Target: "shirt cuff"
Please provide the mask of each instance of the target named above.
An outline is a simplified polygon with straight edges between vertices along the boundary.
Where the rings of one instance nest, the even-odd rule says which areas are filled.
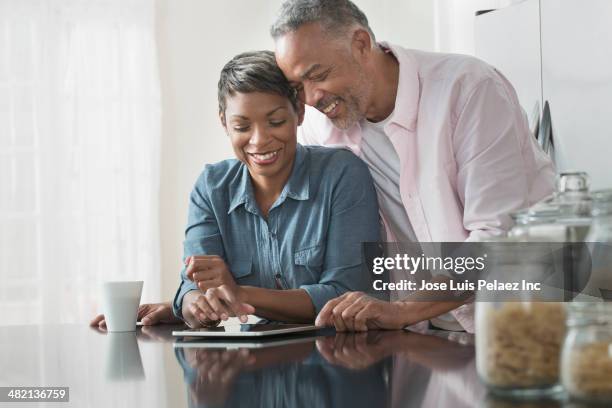
[[[183,299],[185,295],[189,292],[194,290],[198,290],[198,289],[195,283],[191,281],[182,281],[176,294],[173,301],[173,313],[178,319],[184,320],[182,313]]]
[[[330,300],[339,296],[343,294],[347,290],[337,290],[334,286],[327,284],[314,284],[310,285],[303,285],[298,288],[305,290],[310,297],[313,304],[315,308],[315,314],[317,315],[326,303]]]

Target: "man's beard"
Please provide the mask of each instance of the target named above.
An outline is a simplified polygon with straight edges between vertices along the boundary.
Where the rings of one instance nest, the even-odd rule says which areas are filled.
[[[361,112],[359,98],[352,94],[342,100],[345,102],[346,114],[342,117],[340,117],[331,119],[333,125],[340,129],[345,130],[350,128],[365,117]]]
[[[346,114],[342,117],[331,119],[333,125],[342,130],[347,130],[363,119],[365,119],[365,114],[363,113],[365,109],[367,91],[370,85],[361,69],[357,68],[360,72],[358,86],[351,87],[341,99],[345,102]]]

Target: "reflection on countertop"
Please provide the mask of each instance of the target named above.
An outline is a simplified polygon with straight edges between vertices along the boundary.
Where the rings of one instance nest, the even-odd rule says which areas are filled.
[[[70,386],[70,402],[61,406],[87,407],[110,406],[114,408],[140,406],[157,407],[174,406],[207,407],[313,407],[547,407],[574,406],[562,401],[529,401],[523,402],[499,400],[488,394],[476,375],[473,336],[465,333],[434,331],[423,334],[400,331],[379,331],[351,334],[335,333],[329,330],[316,332],[310,337],[302,335],[273,339],[254,348],[212,346],[209,341],[204,347],[192,344],[181,347],[171,333],[179,326],[139,327],[135,333],[107,333],[82,325],[0,326],[0,386]]]

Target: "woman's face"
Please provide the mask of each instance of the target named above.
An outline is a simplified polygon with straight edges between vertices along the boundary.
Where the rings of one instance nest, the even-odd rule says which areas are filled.
[[[277,94],[258,92],[251,93],[237,93],[226,98],[225,129],[230,138],[236,157],[241,161],[246,164],[252,177],[257,180],[263,178],[273,182],[277,180],[285,182],[288,178],[291,172],[297,144],[297,127],[301,122],[304,113],[296,112],[288,98]]]

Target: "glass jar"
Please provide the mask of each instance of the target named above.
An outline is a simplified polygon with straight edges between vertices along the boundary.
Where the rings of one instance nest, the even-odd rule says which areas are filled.
[[[589,192],[589,176],[583,172],[568,172],[558,175],[556,185],[556,191],[553,195],[530,207],[510,214],[515,226],[508,231],[508,236],[531,241],[562,242],[583,242],[589,231],[591,223],[592,196]]]
[[[586,295],[602,298],[609,301],[612,300],[612,190],[603,190],[592,193],[593,201],[593,220],[591,228],[587,237],[586,237],[591,255],[592,267],[586,283],[583,288],[582,293]]]
[[[537,397],[551,394],[559,391],[559,358],[565,331],[565,311],[562,303],[554,302],[478,302],[476,306],[476,326],[477,367],[479,376],[492,392],[506,396],[529,397]]]
[[[569,395],[573,399],[589,402],[612,404],[612,304],[603,302],[595,303],[580,302],[568,304],[568,331],[563,347],[561,364],[562,370],[561,376],[563,385]]]
[[[608,190],[600,190],[592,193],[593,202],[592,209],[592,214],[593,220],[592,225],[586,240],[588,242],[597,242],[612,243],[612,189]]]
[[[523,291],[512,294],[479,292],[476,301],[476,361],[478,374],[481,379],[494,394],[508,397],[540,397],[553,394],[560,390],[559,379],[559,359],[562,343],[565,336],[565,309],[562,302],[549,302],[531,292]],[[542,251],[543,246],[529,243],[517,243],[507,238],[501,246],[499,241],[486,248],[492,268],[488,280],[498,279],[507,282],[509,276],[514,280],[539,280],[550,267],[551,260],[549,254]]]

